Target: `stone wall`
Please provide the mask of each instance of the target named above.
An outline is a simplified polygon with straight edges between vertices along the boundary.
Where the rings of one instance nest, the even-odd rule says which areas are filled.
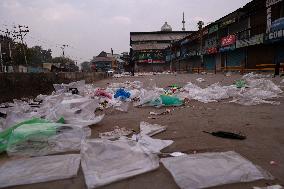
[[[75,81],[84,80],[88,83],[94,82],[100,80],[107,78],[107,74],[98,72],[94,73],[73,72],[75,73],[0,73],[0,103],[10,101],[24,97],[34,97],[40,94],[50,94],[53,90],[53,84],[58,83],[69,83]]]

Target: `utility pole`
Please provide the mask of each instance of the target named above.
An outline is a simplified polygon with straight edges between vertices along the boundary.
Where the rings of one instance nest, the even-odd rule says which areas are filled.
[[[70,45],[64,44],[60,47],[62,51],[62,57],[65,57],[65,48],[69,46]]]
[[[182,22],[183,26],[182,31],[183,31],[187,30],[185,28],[185,22],[186,24],[185,20],[185,16],[183,11],[183,21]]]
[[[1,68],[0,72],[4,71],[3,70],[3,63],[2,50],[2,43],[1,42],[3,41],[0,41],[0,58]]]
[[[26,54],[25,45],[23,40],[25,36],[26,36],[29,31],[28,26],[26,26],[18,25],[18,27],[19,31],[14,31],[14,33],[18,35],[15,35],[20,38],[22,45],[23,52],[25,61],[25,64],[28,65]],[[14,28],[16,28],[15,26]]]

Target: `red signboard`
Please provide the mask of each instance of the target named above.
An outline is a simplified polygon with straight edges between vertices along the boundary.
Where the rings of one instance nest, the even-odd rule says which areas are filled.
[[[152,64],[153,63],[165,63],[165,61],[163,60],[153,60]]]
[[[223,37],[221,40],[221,46],[223,47],[224,46],[228,46],[234,44],[236,41],[236,36],[234,35],[230,35],[226,37]]]
[[[207,50],[207,54],[213,54],[218,53],[218,49],[215,47],[211,48],[208,48]]]

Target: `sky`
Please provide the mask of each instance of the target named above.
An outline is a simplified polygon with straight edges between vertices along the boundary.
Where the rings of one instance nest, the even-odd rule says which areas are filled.
[[[172,27],[174,31],[178,31],[182,29],[182,13],[185,12],[186,30],[197,30],[197,23],[200,19],[206,24],[214,21],[243,6],[251,0],[208,0],[204,1],[198,0],[0,0],[0,31],[6,28],[12,29],[14,25],[24,25],[28,26],[30,31],[27,35],[24,40],[29,46],[40,45],[46,49],[51,49],[54,57],[62,54],[61,46],[65,44],[69,46],[65,49],[65,55],[79,62],[78,63],[91,60],[93,56],[97,56],[102,51],[110,52],[112,47],[115,53],[120,53],[129,51],[130,32],[138,32],[159,31],[166,20]]]

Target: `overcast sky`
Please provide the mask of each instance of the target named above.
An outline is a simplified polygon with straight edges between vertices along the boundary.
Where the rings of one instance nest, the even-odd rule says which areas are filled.
[[[47,48],[51,48],[53,52],[53,56],[57,56],[61,54],[61,49],[59,48],[61,44],[67,44],[71,46],[66,49],[66,55],[81,62],[84,60],[89,60],[103,50],[109,52],[112,47],[115,53],[119,53],[129,51],[129,32],[133,31],[158,31],[166,20],[170,24],[175,31],[182,29],[182,12],[185,12],[186,30],[196,30],[198,21],[203,20],[206,24],[224,16],[249,2],[251,0],[208,0],[204,1],[198,0],[0,0],[0,29],[11,28],[13,24],[29,25],[30,33],[26,36],[26,40],[29,46],[37,44]]]

